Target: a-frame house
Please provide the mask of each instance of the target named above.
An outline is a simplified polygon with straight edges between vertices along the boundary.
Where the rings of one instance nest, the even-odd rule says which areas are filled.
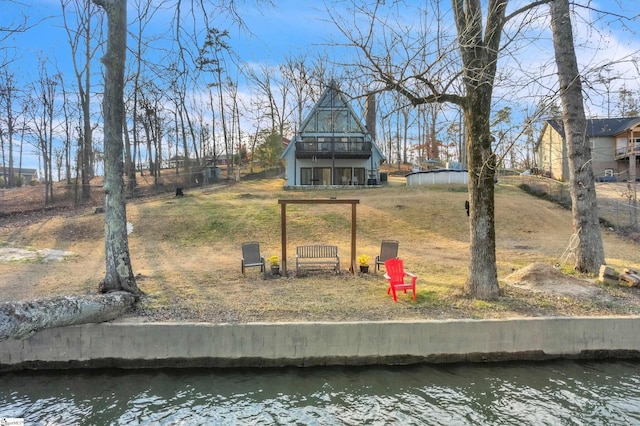
[[[375,143],[375,98],[371,95],[367,100],[367,127],[363,126],[361,121],[338,88],[336,82],[331,82],[302,123],[300,128],[280,157],[286,161],[286,187],[360,185],[378,185],[380,181],[380,165],[385,161],[385,157]]]

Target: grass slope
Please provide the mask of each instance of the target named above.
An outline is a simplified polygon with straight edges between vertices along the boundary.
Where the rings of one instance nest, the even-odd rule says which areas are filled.
[[[463,205],[467,197],[466,187],[452,186],[408,187],[394,184],[383,188],[283,191],[281,179],[268,179],[187,191],[185,197],[164,196],[132,202],[127,207],[128,219],[133,225],[129,246],[139,286],[148,295],[133,315],[148,320],[187,320],[216,322],[409,319],[420,318],[494,318],[518,316],[640,314],[637,289],[601,286],[601,297],[585,299],[528,291],[501,284],[503,296],[492,302],[472,300],[461,294],[468,268],[468,219]],[[72,216],[53,216],[25,226],[4,226],[0,228],[0,246],[40,249],[49,248],[72,251],[78,255],[58,263],[33,263],[17,262],[0,264],[0,289],[3,301],[93,292],[104,273],[103,215],[88,212]],[[240,272],[241,242],[259,240],[263,256],[280,255],[280,198],[329,198],[357,198],[357,255],[365,253],[375,258],[382,239],[397,239],[400,243],[399,253],[407,269],[419,276],[417,301],[403,295],[393,304],[381,274],[349,275],[351,206],[347,205],[288,205],[288,270],[295,269],[294,246],[305,244],[327,244],[338,245],[344,272],[337,277],[329,272],[267,280],[253,267],[244,278]],[[513,185],[501,184],[496,187],[496,230],[499,279],[534,262],[569,267],[572,230],[570,212],[552,203],[527,194]],[[640,253],[635,245],[603,230],[607,261],[611,266],[640,268]]]

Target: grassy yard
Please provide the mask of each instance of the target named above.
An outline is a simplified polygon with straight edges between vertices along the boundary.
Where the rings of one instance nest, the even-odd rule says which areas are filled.
[[[552,203],[532,197],[514,185],[501,184],[496,187],[496,223],[498,270],[503,296],[490,302],[469,299],[461,294],[468,270],[468,220],[464,206],[468,191],[462,186],[407,187],[398,182],[379,188],[295,191],[283,191],[281,179],[264,179],[223,186],[188,190],[183,198],[168,195],[128,203],[128,219],[133,225],[129,246],[139,286],[147,295],[133,315],[146,320],[188,320],[213,322],[410,319],[415,318],[497,318],[518,316],[640,314],[637,289],[599,285],[599,297],[585,299],[529,291],[504,284],[503,278],[533,262],[570,268],[572,232],[570,212]],[[104,273],[103,216],[89,211],[75,215],[59,215],[22,225],[0,224],[0,246],[36,249],[52,248],[72,251],[77,255],[57,263],[20,262],[0,263],[0,287],[4,301],[94,292]],[[277,278],[264,277],[253,267],[243,277],[240,271],[241,242],[259,240],[263,256],[281,255],[280,198],[324,198],[357,199],[357,255],[367,253],[374,259],[384,238],[400,241],[399,254],[408,270],[419,275],[417,301],[401,294],[396,304],[386,292],[386,283],[381,274],[349,274],[351,205],[288,205],[288,267],[295,272],[295,245],[326,244],[338,245],[343,272],[337,276],[327,272]],[[640,252],[637,246],[603,229],[607,263],[619,270],[625,267],[640,268]]]

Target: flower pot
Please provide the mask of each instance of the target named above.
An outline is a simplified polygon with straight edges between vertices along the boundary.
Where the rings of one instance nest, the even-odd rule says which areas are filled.
[[[271,266],[271,274],[274,275],[280,275],[279,270],[280,269],[279,266]]]
[[[369,265],[360,265],[360,272],[363,273],[368,273],[369,267]]]

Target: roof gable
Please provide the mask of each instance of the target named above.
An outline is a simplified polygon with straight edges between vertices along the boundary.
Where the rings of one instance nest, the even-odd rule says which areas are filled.
[[[367,133],[364,127],[352,108],[338,89],[336,83],[332,81],[322,94],[302,124],[299,131],[301,133],[323,133],[327,134],[344,133],[356,133],[363,134]]]
[[[355,112],[339,89],[335,81],[331,81],[307,116],[303,121],[298,131],[287,145],[281,155],[281,159],[286,159],[289,154],[295,151],[296,143],[306,136],[319,137],[347,137],[356,136],[363,137],[365,141],[372,141],[372,148],[378,158],[385,162],[386,158],[366,128],[358,118]]]
[[[587,119],[587,124],[586,135],[589,137],[601,137],[614,136],[639,124],[640,124],[640,117],[626,117],[624,118],[589,119]],[[564,138],[565,137],[563,120],[559,119],[551,119],[546,122]]]

